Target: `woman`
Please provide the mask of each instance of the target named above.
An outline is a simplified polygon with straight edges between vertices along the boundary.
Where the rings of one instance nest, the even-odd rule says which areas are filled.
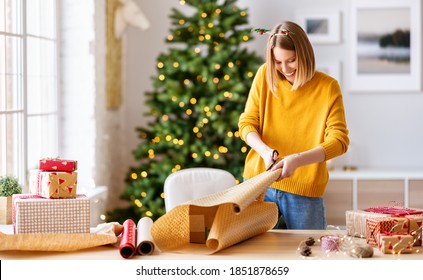
[[[292,22],[284,22],[276,26],[270,31],[267,44],[266,63],[259,68],[252,84],[245,108],[239,119],[239,129],[241,138],[252,148],[247,155],[243,177],[248,179],[266,170],[282,170],[279,179],[268,188],[264,201],[276,202],[279,209],[279,217],[283,219],[287,229],[326,229],[326,216],[323,196],[328,180],[326,161],[346,152],[349,144],[348,131],[346,123],[342,95],[338,82],[334,78],[315,70],[315,60],[313,48],[304,30],[298,25]]]

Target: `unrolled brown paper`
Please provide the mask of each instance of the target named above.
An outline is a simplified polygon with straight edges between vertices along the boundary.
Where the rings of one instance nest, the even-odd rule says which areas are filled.
[[[117,242],[117,238],[115,235],[107,234],[76,233],[74,234],[52,234],[48,233],[40,234],[5,234],[0,231],[0,251],[16,250],[29,251],[73,251],[115,243]]]
[[[272,229],[277,222],[278,216],[277,204],[263,201],[266,189],[280,177],[280,169],[275,171],[266,171],[242,183],[221,192],[187,202],[174,208],[154,222],[151,232],[155,243],[160,251],[169,251],[205,254],[212,254],[252,237]],[[205,237],[202,244],[200,238],[203,233]]]
[[[26,234],[5,234],[0,231],[0,251],[8,251],[12,250],[29,251],[74,251],[94,247],[110,244],[115,244],[118,240],[115,232],[121,230],[119,225],[112,223],[110,223],[107,228],[103,226],[103,231],[96,233],[68,233],[70,234],[62,233],[58,234],[52,233],[40,233],[34,234],[30,233]]]

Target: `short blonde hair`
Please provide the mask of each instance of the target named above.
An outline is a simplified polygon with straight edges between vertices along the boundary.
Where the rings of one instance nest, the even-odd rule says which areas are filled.
[[[266,52],[267,72],[267,81],[273,94],[276,92],[278,79],[286,79],[276,68],[273,52],[274,47],[278,47],[283,49],[295,51],[298,64],[294,83],[291,90],[295,90],[306,83],[311,80],[315,72],[315,58],[313,48],[305,32],[298,24],[288,21],[286,21],[275,26],[272,30],[268,39]]]

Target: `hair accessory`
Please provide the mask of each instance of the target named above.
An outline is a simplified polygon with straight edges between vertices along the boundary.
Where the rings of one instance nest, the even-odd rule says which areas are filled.
[[[281,29],[283,30],[280,30],[280,32],[274,35],[283,35],[287,36],[291,34],[293,34],[294,36],[295,33],[285,29]]]
[[[256,28],[251,30],[258,33],[261,35],[266,34],[270,34],[271,32],[271,30],[269,29],[260,28]],[[271,36],[276,35],[281,35],[290,36],[288,35],[292,34],[294,35],[295,33],[286,29],[282,29],[277,33],[271,35]]]
[[[268,33],[272,30],[268,29],[260,28],[256,28],[251,30],[258,33],[261,35],[266,34],[270,34]]]

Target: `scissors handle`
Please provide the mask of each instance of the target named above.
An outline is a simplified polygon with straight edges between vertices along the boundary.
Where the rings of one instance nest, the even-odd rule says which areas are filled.
[[[278,155],[279,157],[279,152],[277,150],[273,150],[272,153],[272,161],[273,161],[271,165],[265,170],[268,171],[273,167],[277,160]]]

